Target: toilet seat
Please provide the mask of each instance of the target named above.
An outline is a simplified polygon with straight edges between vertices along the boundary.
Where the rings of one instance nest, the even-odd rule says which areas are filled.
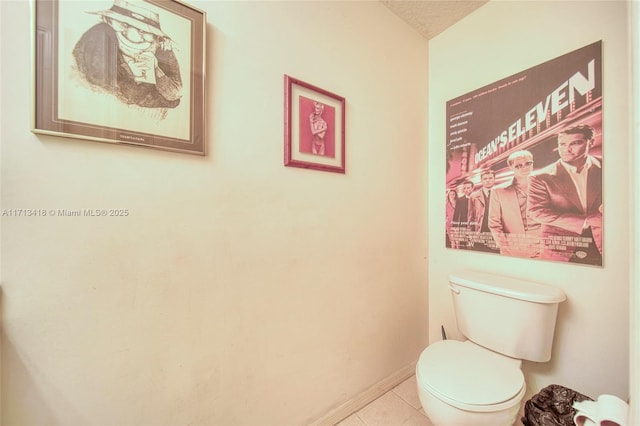
[[[494,411],[508,408],[520,402],[526,390],[524,376],[520,368],[521,361],[492,352],[469,341],[463,342],[452,340],[446,340],[432,344],[423,351],[416,366],[416,377],[419,385],[443,401],[457,408],[469,411]]]

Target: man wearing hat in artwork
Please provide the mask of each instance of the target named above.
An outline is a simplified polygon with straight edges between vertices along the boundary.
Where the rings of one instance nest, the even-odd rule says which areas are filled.
[[[102,16],[102,21],[85,32],[75,46],[73,52],[78,72],[94,87],[98,87],[114,94],[126,104],[149,108],[174,108],[178,106],[182,95],[182,82],[179,65],[174,53],[171,38],[161,30],[158,14],[123,0],[115,0],[112,9],[92,13]]]

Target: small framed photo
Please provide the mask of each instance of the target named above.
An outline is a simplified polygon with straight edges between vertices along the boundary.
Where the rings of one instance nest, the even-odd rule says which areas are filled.
[[[345,173],[345,99],[342,97],[289,76],[285,75],[285,134],[284,149],[285,157],[284,162],[285,166],[298,167],[340,173]]]
[[[32,131],[36,133],[113,143],[133,145],[190,154],[205,155],[205,34],[206,16],[204,12],[176,0],[96,0],[90,1],[32,0],[33,32],[33,107]]]

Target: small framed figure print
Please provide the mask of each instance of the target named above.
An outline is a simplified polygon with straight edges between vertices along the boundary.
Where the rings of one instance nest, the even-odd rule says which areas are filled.
[[[87,1],[33,0],[33,73],[35,106],[32,126],[35,133],[139,146],[200,155],[205,155],[205,13],[176,0],[102,0]]]
[[[306,168],[345,174],[345,99],[339,96],[286,75],[285,76],[285,139],[284,144],[285,166]]]

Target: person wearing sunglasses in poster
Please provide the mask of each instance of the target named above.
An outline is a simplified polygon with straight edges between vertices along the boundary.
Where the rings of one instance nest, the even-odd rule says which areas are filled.
[[[159,17],[157,13],[123,0],[115,0],[112,9],[88,13],[100,15],[102,21],[86,31],[74,47],[73,54],[78,72],[93,87],[113,94],[121,101],[127,104],[148,108],[174,108],[179,105],[183,88],[179,65],[173,50],[173,43],[171,38],[161,30]]]
[[[532,171],[534,162],[532,152],[521,150],[511,153],[507,159],[507,164],[513,175],[512,181],[505,186],[493,188],[489,211],[489,227],[502,255],[529,258],[539,258],[541,253],[541,225],[531,219],[527,208],[528,200],[529,179]]]
[[[542,234],[545,246],[541,258],[602,266],[602,222],[603,210],[602,187],[602,161],[588,153],[594,144],[595,130],[590,126],[583,123],[563,129],[558,133],[557,146],[560,159],[543,169],[530,179],[529,196],[529,212],[533,220],[542,224]]]

